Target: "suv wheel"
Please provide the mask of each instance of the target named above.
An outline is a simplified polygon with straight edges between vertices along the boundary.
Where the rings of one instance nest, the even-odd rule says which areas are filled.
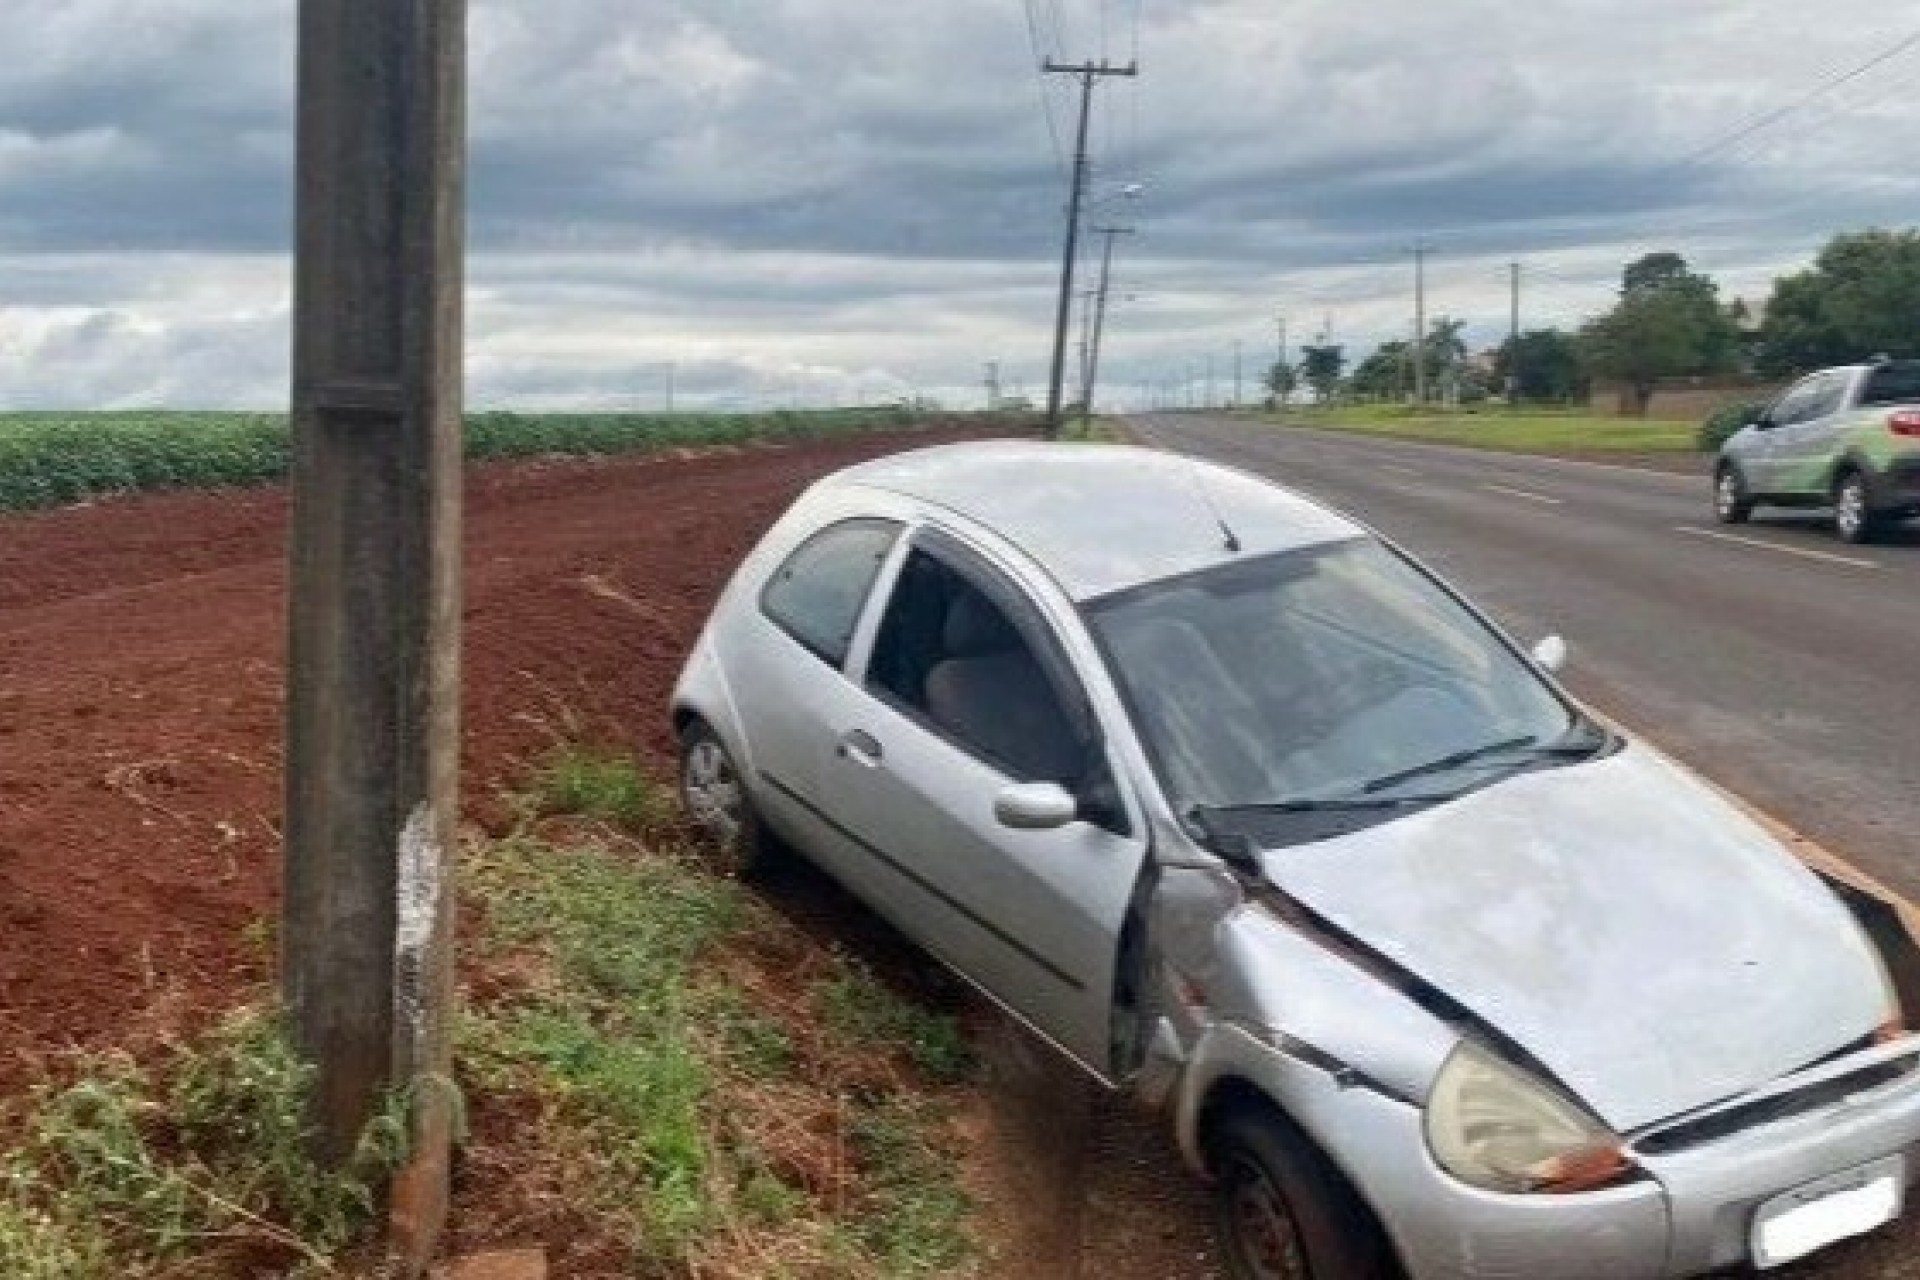
[[[779,859],[779,849],[773,837],[763,827],[731,755],[710,726],[696,719],[686,727],[682,739],[680,791],[685,812],[708,842],[721,856],[727,870],[743,876],[756,876],[766,873]]]
[[[1718,469],[1715,481],[1715,514],[1721,524],[1740,524],[1748,521],[1756,505],[1748,491],[1744,478],[1737,467],[1731,463],[1722,463]]]
[[[1274,1110],[1242,1104],[1227,1112],[1215,1126],[1207,1147],[1209,1169],[1213,1176],[1216,1223],[1228,1269],[1234,1280],[1381,1280],[1401,1274],[1390,1246],[1376,1219],[1333,1164]]]
[[[1877,517],[1871,506],[1871,495],[1864,475],[1855,469],[1841,476],[1834,489],[1835,527],[1840,540],[1852,544],[1862,544],[1871,542],[1877,531]]]

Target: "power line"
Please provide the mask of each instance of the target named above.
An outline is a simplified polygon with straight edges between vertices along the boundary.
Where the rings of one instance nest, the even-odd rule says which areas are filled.
[[[1036,84],[1057,167],[1064,177],[1068,171],[1067,159],[1059,128],[1055,121],[1052,101],[1048,93],[1048,77],[1042,68],[1048,55],[1043,46],[1033,0],[1023,0],[1023,4],[1030,47],[1032,51],[1036,70]]]
[[[1747,121],[1729,133],[1675,162],[1674,168],[1692,167],[1728,150],[1796,113],[1831,92],[1860,78],[1920,45],[1920,32],[1914,32],[1860,65],[1830,77],[1799,98]]]

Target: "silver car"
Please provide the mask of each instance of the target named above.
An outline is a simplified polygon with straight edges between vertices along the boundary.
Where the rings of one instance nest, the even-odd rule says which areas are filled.
[[[748,865],[799,850],[1090,1074],[1166,1110],[1191,1166],[1213,1182],[1229,1265],[1239,1277],[1667,1277],[1738,1264],[1777,1265],[1896,1218],[1920,1144],[1920,1040],[1906,1032],[1901,1001],[1920,999],[1920,951],[1885,901],[1816,874],[1705,786],[1586,715],[1549,677],[1562,646],[1525,653],[1445,585],[1350,519],[1241,473],[1127,448],[994,442],[915,452],[843,471],[809,491],[746,560],[716,608],[673,698],[686,802],[695,818]]]

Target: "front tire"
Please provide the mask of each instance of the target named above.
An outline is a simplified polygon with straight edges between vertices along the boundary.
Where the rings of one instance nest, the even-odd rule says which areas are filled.
[[[1402,1275],[1391,1247],[1377,1220],[1336,1167],[1274,1109],[1241,1104],[1220,1119],[1208,1143],[1208,1166],[1215,1180],[1214,1199],[1216,1226],[1229,1274],[1236,1280],[1388,1280]]]
[[[1845,472],[1836,483],[1833,496],[1836,533],[1843,542],[1855,545],[1870,543],[1878,533],[1879,517],[1872,507],[1871,493],[1866,478],[1860,471]]]
[[[1719,523],[1731,525],[1745,524],[1751,517],[1756,505],[1748,489],[1744,478],[1737,466],[1731,463],[1722,463],[1717,471],[1715,481],[1715,513]]]
[[[719,855],[726,870],[744,878],[759,878],[777,866],[781,850],[756,813],[740,772],[726,746],[707,723],[695,719],[683,731],[679,783],[683,809],[708,844]]]

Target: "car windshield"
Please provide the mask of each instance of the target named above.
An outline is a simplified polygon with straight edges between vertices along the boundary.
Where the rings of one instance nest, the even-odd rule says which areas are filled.
[[[1395,805],[1444,799],[1500,770],[1522,766],[1596,734],[1488,627],[1423,573],[1375,540],[1365,539],[1278,555],[1126,591],[1090,604],[1087,614],[1178,812],[1378,808],[1388,817]]]

